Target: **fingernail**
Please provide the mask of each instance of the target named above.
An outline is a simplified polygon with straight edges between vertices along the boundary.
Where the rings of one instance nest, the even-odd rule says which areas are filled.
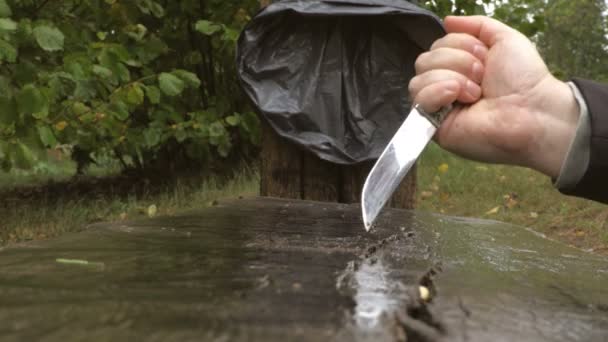
[[[481,83],[481,82],[483,79],[484,68],[483,67],[481,63],[477,62],[476,61],[473,65],[472,70],[472,77],[476,82]]]
[[[472,98],[476,99],[480,97],[481,95],[481,89],[478,85],[473,82],[467,79],[465,87],[466,91]]]
[[[481,45],[475,45],[474,50],[473,48],[473,53],[476,57],[482,61],[485,61],[487,54],[488,54],[488,50],[485,46]]]

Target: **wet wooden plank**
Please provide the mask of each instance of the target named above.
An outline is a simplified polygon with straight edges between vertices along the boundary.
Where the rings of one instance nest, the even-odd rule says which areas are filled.
[[[298,341],[602,341],[608,334],[608,260],[546,239],[526,229],[492,221],[470,220],[392,209],[385,211],[373,232],[364,233],[357,205],[258,198],[220,202],[218,206],[173,217],[91,226],[84,232],[0,250],[0,340],[134,340],[197,341],[201,340]],[[432,298],[423,301],[418,292],[421,285],[429,289]]]

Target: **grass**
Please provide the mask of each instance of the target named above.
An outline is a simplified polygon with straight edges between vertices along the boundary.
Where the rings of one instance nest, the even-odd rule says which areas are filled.
[[[554,188],[549,178],[532,170],[511,166],[482,164],[465,160],[443,150],[432,143],[420,159],[418,173],[418,209],[451,215],[492,219],[529,227],[575,246],[599,252],[607,252],[608,238],[608,206],[586,200],[563,195]]]
[[[464,160],[431,144],[420,159],[418,170],[418,191],[417,196],[418,210],[435,212],[449,215],[492,219],[529,227],[575,246],[608,254],[608,207],[594,202],[565,196],[556,191],[547,177],[527,169],[498,165],[489,165]],[[180,181],[171,186],[118,198],[107,194],[82,196],[76,195],[56,196],[51,193],[39,196],[29,196],[30,200],[3,198],[4,204],[0,203],[0,214],[3,219],[0,228],[0,245],[12,242],[52,237],[66,232],[78,230],[93,222],[102,221],[117,221],[153,215],[172,215],[182,211],[211,205],[217,199],[258,194],[260,176],[256,170],[246,168],[227,181],[224,177],[215,176],[194,182],[190,180]],[[27,173],[0,174],[0,190],[9,188],[15,185],[36,184],[52,179],[65,179],[73,170],[73,165],[62,163],[55,165],[51,164],[47,168]],[[92,170],[95,175],[103,174],[103,170]]]
[[[241,196],[255,195],[258,191],[259,175],[256,170],[246,168],[241,172],[228,180],[217,176],[207,177],[203,180],[178,181],[175,185],[161,190],[151,189],[138,196],[132,195],[121,198],[113,198],[106,195],[83,198],[76,196],[60,196],[56,198],[48,195],[30,200],[4,198],[4,205],[0,205],[0,214],[3,218],[0,228],[0,245],[14,242],[55,237],[63,233],[80,230],[92,223],[102,221],[118,221],[158,215],[172,215],[178,212],[212,205],[217,199]],[[27,185],[42,177],[28,175],[24,180]],[[194,188],[191,184],[200,184]],[[50,177],[54,179],[63,177]]]

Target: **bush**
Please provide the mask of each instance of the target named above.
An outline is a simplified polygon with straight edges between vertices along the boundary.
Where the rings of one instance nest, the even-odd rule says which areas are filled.
[[[99,157],[113,156],[126,168],[144,169],[161,165],[178,167],[208,162],[237,151],[247,153],[259,138],[259,121],[248,108],[237,82],[234,67],[234,49],[238,34],[258,6],[257,1],[239,1],[237,5],[225,0],[198,1],[112,0],[0,0],[0,162],[4,170],[32,168],[46,149],[57,148],[69,150],[81,170],[90,162]]]

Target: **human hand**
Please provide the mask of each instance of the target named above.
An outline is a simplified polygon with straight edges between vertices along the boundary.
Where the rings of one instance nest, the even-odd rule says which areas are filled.
[[[409,91],[415,102],[428,112],[434,112],[453,102],[458,103],[440,127],[435,137],[441,147],[467,158],[487,162],[512,164],[531,167],[552,177],[558,176],[569,146],[575,134],[579,113],[578,105],[568,85],[552,76],[532,43],[521,33],[495,20],[481,16],[466,17],[447,17],[444,23],[448,34],[434,43],[429,52],[420,55],[416,62],[416,75],[409,84]]]

